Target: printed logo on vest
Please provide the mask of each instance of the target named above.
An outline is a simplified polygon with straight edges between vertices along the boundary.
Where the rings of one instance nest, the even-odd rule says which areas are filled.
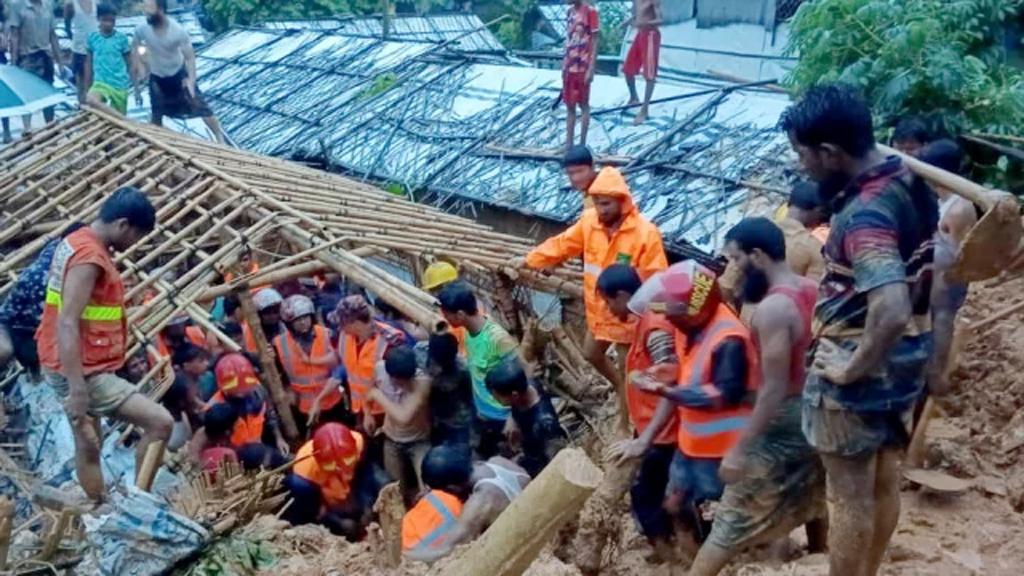
[[[688,315],[694,316],[700,313],[704,306],[713,284],[713,279],[709,276],[700,272],[696,272],[694,280],[693,291],[688,309]]]
[[[615,260],[617,264],[621,264],[630,265],[632,259],[630,254],[624,253],[618,253]]]

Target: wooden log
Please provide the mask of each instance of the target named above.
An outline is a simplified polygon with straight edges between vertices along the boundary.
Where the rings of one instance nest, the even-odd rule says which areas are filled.
[[[8,557],[10,548],[15,511],[12,503],[8,498],[0,496],[0,571],[7,570]]]
[[[445,576],[520,576],[536,558],[544,546],[548,544],[563,525],[575,517],[583,505],[602,481],[603,474],[579,448],[568,448],[561,451],[471,547],[447,568]]]
[[[395,482],[384,487],[381,491],[377,501],[374,505],[374,511],[378,514],[380,530],[380,542],[376,553],[382,569],[394,569],[401,563],[402,549],[402,522],[405,512],[405,508],[399,483]]]
[[[49,560],[58,550],[72,519],[77,514],[73,511],[65,508],[61,513],[58,519],[52,528],[46,539],[44,546],[38,557],[42,561]]]
[[[137,467],[136,485],[139,489],[149,492],[151,488],[156,475],[163,462],[163,456],[166,443],[161,441],[155,441],[147,446],[141,465]]]
[[[249,291],[249,284],[244,282],[236,288],[235,293],[239,300],[241,310],[256,343],[263,370],[264,380],[268,388],[282,425],[282,432],[287,440],[294,442],[299,439],[299,432],[291,408],[291,403],[284,389],[281,377],[277,370],[275,355],[262,329],[258,313]]]

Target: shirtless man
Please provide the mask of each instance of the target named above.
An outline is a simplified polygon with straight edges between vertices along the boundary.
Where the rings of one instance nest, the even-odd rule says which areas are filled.
[[[507,459],[495,456],[484,462],[472,463],[470,450],[466,446],[443,445],[432,448],[422,463],[422,479],[426,485],[454,495],[465,502],[459,517],[439,539],[442,543],[438,546],[407,551],[404,556],[412,560],[432,563],[450,554],[456,546],[473,540],[485,531],[524,489],[531,479],[524,469]]]
[[[661,36],[659,28],[662,18],[659,0],[633,0],[633,15],[622,24],[623,28],[632,25],[638,30],[623,66],[623,71],[630,94],[629,106],[640,104],[636,87],[636,76],[642,71],[646,84],[644,101],[633,123],[640,125],[648,119],[649,105],[654,91],[659,59]]]

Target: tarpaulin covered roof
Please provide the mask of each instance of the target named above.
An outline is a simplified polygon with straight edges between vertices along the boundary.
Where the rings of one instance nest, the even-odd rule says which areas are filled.
[[[558,160],[564,141],[564,107],[557,105],[561,81],[560,72],[519,65],[483,63],[427,43],[390,41],[319,31],[237,30],[215,40],[199,53],[199,81],[233,140],[244,148],[275,155],[316,159],[363,178],[395,183],[423,199],[459,212],[476,203],[503,207],[557,221],[572,221],[580,211],[579,194],[569,189]],[[639,128],[631,123],[636,110],[613,111],[629,99],[621,78],[597,76],[592,89],[593,118],[589,142],[597,153],[621,156],[641,209],[659,225],[671,246],[716,251],[725,228],[750,210],[753,197],[762,196],[765,188],[746,186],[751,181],[785,184],[786,139],[774,126],[787,102],[786,97],[754,90],[735,90],[733,85],[688,82],[659,86],[657,97],[690,96],[651,106],[651,119]]]

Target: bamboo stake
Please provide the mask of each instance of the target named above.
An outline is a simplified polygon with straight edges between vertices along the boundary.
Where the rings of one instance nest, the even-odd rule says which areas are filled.
[[[154,441],[147,446],[142,462],[137,471],[136,486],[140,489],[147,492],[151,491],[153,482],[158,471],[163,461],[163,456],[166,444],[162,441]]]
[[[61,513],[57,521],[48,535],[43,549],[37,559],[44,561],[49,560],[57,551],[68,527],[72,519],[77,514],[69,509],[65,509]]]
[[[383,487],[373,509],[378,514],[380,530],[381,545],[376,554],[380,561],[381,567],[385,569],[394,569],[401,563],[402,545],[402,525],[405,509],[399,484],[395,482]]]
[[[294,442],[298,440],[299,434],[297,426],[293,416],[289,399],[284,389],[280,375],[277,370],[274,354],[263,331],[257,310],[249,292],[249,287],[247,283],[243,283],[234,291],[240,302],[241,310],[256,343],[261,361],[266,383],[282,424],[282,431],[287,440]]]
[[[0,496],[0,571],[7,570],[8,558],[11,542],[14,517],[14,507],[10,500],[4,496]]]
[[[603,473],[577,447],[562,450],[524,490],[485,532],[447,569],[446,574],[456,576],[521,576],[563,525],[574,517],[602,480]]]

